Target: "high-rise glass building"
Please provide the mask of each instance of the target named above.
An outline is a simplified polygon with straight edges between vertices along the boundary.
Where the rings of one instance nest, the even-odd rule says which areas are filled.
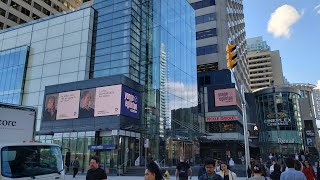
[[[197,105],[196,62],[195,12],[186,0],[177,0],[173,1],[165,0],[145,0],[141,1],[137,0],[120,0],[116,1],[110,0],[95,0],[93,6],[97,11],[96,35],[94,35],[93,56],[91,75],[92,78],[122,74],[144,86],[143,112],[142,119],[146,137],[150,139],[151,145],[150,155],[157,159],[163,157],[179,158],[176,154],[172,154],[172,149],[180,149],[180,147],[186,147],[183,141],[178,141],[178,136],[186,136],[186,141],[193,141],[189,133],[199,131],[196,112],[192,111]],[[165,143],[170,144],[171,150],[165,151]],[[174,153],[180,153],[179,156],[186,153],[185,148],[179,152],[174,151]],[[169,141],[165,141],[163,137],[172,137]]]
[[[92,7],[85,7],[79,10],[42,19],[0,31],[0,62],[7,65],[0,67],[0,74],[11,72],[10,78],[6,76],[4,90],[0,89],[0,97],[9,103],[16,103],[8,100],[8,96],[12,101],[17,93],[18,100],[17,104],[38,107],[37,129],[40,141],[47,142],[54,142],[70,149],[72,156],[78,155],[84,165],[91,154],[108,154],[104,158],[104,166],[123,166],[125,162],[133,164],[138,157],[144,156],[143,140],[149,139],[150,144],[145,158],[153,158],[173,164],[183,157],[192,161],[197,149],[196,142],[199,131],[196,107],[198,103],[197,88],[196,53],[195,12],[186,0],[95,0]],[[141,96],[138,117],[133,118],[125,115],[109,115],[98,117],[82,118],[74,116],[67,119],[46,121],[42,112],[46,112],[46,97],[53,96],[58,103],[60,93],[78,92],[90,88],[93,94],[98,91],[92,89],[113,85],[122,85],[137,91]],[[113,143],[112,152],[107,149],[108,153],[98,153],[95,145],[103,145]],[[15,80],[22,83],[14,87],[6,83]],[[19,71],[19,76],[13,76],[15,71]],[[19,61],[17,65],[18,57],[27,57]],[[114,102],[102,102],[103,106]],[[77,109],[77,103],[71,107]],[[14,63],[7,66],[9,61]]]

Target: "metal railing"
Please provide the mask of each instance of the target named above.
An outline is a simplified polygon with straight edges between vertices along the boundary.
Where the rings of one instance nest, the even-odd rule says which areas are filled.
[[[166,165],[165,159],[161,160],[158,164],[160,168],[163,167],[167,166]]]

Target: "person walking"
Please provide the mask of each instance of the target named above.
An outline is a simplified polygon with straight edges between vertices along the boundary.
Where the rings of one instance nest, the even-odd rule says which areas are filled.
[[[233,172],[230,169],[229,165],[227,163],[223,162],[222,162],[220,166],[221,167],[221,171],[218,174],[225,180],[235,180],[237,179],[237,175]]]
[[[313,168],[308,161],[304,161],[304,165],[303,172],[307,179],[308,180],[314,180],[316,177],[316,175],[313,169]]]
[[[281,166],[278,164],[274,164],[273,167],[273,172],[271,172],[270,176],[271,180],[280,180],[281,172]]]
[[[152,161],[147,165],[144,176],[145,180],[163,180],[162,174],[161,174],[159,166],[153,161]]]
[[[264,167],[263,165],[259,163],[260,164],[254,164],[252,168],[253,173],[253,177],[248,178],[248,180],[265,180],[266,178],[267,177],[263,176],[264,170],[263,171]]]
[[[188,178],[188,174],[190,177],[191,180],[192,178],[192,170],[189,164],[185,162],[184,163],[184,159],[182,156],[180,159],[180,162],[177,164],[175,176],[176,176],[176,180],[187,180]]]
[[[78,162],[78,158],[76,155],[75,159],[72,164],[73,168],[73,177],[74,179],[77,174],[80,166],[79,160]]]
[[[86,180],[107,180],[107,175],[104,170],[102,170],[99,166],[100,161],[98,157],[94,156],[90,158],[90,169],[87,171]]]
[[[216,160],[211,159],[208,159],[205,161],[205,165],[206,173],[201,176],[200,176],[199,180],[223,180],[223,178],[219,175],[215,173],[215,167],[217,163]]]
[[[281,173],[280,180],[306,180],[306,176],[300,171],[295,170],[294,167],[294,159],[290,157],[288,157],[285,161],[286,165],[288,169],[285,171]]]
[[[232,167],[236,164],[235,163],[231,157],[229,161],[229,166]]]

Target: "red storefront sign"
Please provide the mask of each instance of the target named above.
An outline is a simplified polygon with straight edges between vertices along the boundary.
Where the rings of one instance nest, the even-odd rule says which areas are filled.
[[[233,121],[238,120],[238,117],[236,116],[211,116],[206,118],[206,122],[223,121]]]

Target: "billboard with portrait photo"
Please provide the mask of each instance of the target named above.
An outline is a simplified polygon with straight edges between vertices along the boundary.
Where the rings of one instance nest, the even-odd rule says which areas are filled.
[[[80,90],[75,90],[77,91],[71,91],[67,92],[59,93],[58,97],[57,114],[57,120],[64,119],[69,119],[78,118],[79,112],[79,108]]]
[[[92,88],[94,89],[87,89],[81,90],[80,96],[79,113],[79,118],[83,118],[94,117],[95,102],[95,98],[96,88]]]
[[[44,107],[43,116],[43,120],[46,121],[56,120],[57,110],[58,94],[50,94],[46,96]]]
[[[95,117],[113,115],[118,115],[120,114],[121,102],[120,100],[121,96],[121,85],[114,85],[112,86],[98,87],[96,88],[95,107],[94,115]]]

